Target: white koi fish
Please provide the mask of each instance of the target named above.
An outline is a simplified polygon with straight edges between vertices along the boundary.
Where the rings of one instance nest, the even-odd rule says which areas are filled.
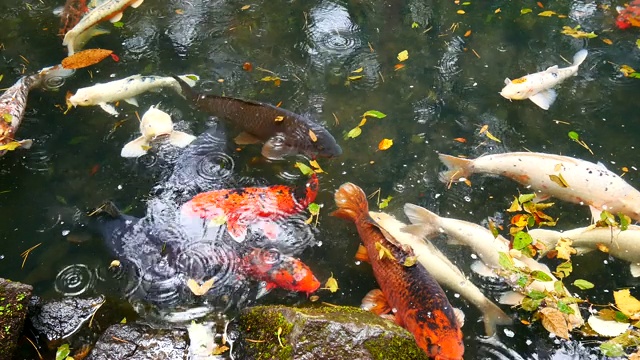
[[[449,244],[456,244],[468,246],[480,257],[481,261],[472,264],[471,269],[484,276],[496,276],[496,271],[502,272],[503,268],[499,261],[499,253],[512,254],[509,250],[509,241],[500,235],[494,237],[490,230],[473,223],[456,219],[442,217],[424,208],[407,202],[404,207],[404,211],[412,224],[402,230],[426,239],[442,234],[447,235]],[[543,281],[535,280],[524,289],[516,292],[508,292],[503,295],[499,302],[503,304],[515,305],[520,303],[526,294],[533,290],[555,292],[554,284],[557,279],[547,266],[523,255],[513,259],[516,267],[524,269],[537,270],[543,272],[550,277],[552,281]],[[584,321],[576,304],[570,304],[575,313],[568,318],[572,326],[581,326]],[[517,282],[520,275],[515,274],[504,279],[515,289],[519,289]],[[571,294],[565,287],[565,293]]]
[[[143,115],[140,124],[140,131],[142,135],[136,139],[128,143],[121,149],[121,157],[138,157],[146,154],[151,142],[161,137],[168,137],[169,143],[178,147],[184,147],[191,143],[196,137],[192,135],[179,131],[174,130],[172,121],[170,115],[160,110],[153,106]]]
[[[455,265],[430,242],[419,238],[402,230],[406,225],[389,214],[378,212],[369,212],[370,216],[384,233],[388,233],[392,236],[386,238],[390,241],[397,241],[403,247],[407,246],[411,248],[417,259],[434,278],[442,285],[458,293],[479,309],[483,314],[485,331],[488,336],[495,334],[497,325],[509,325],[513,322],[510,317],[501,310],[497,305],[487,298],[472,282],[468,280],[459,268]]]
[[[96,105],[100,106],[103,110],[112,115],[118,115],[118,111],[110,103],[122,100],[133,105],[138,106],[135,96],[148,91],[158,91],[162,88],[167,87],[171,87],[180,94],[182,93],[181,85],[172,77],[144,76],[138,74],[123,79],[105,83],[99,83],[89,87],[78,89],[76,93],[68,99],[69,103],[74,106],[91,106]],[[194,75],[184,75],[179,78],[191,84],[195,84],[194,78],[199,79]]]
[[[633,277],[640,277],[640,226],[634,225],[630,225],[625,231],[618,228],[600,227],[591,226],[569,230],[563,232],[545,229],[533,229],[528,232],[535,240],[544,244],[547,248],[540,251],[541,256],[555,247],[559,240],[563,238],[572,240],[572,245],[578,252],[578,254],[583,254],[594,250],[598,250],[599,246],[604,245],[608,248],[608,254],[614,257],[631,262],[630,267],[630,272]]]
[[[144,0],[109,0],[99,5],[82,18],[74,27],[65,34],[62,45],[68,47],[68,55],[71,55],[83,45],[82,42],[89,38],[84,34],[86,31],[99,33],[102,31],[95,28],[98,23],[108,20],[115,22],[119,21],[122,17],[122,12],[129,6],[136,8],[142,4]],[[79,42],[76,40],[84,36],[84,40]]]
[[[583,49],[574,54],[573,63],[570,67],[560,68],[556,65],[550,67],[544,71],[526,75],[517,79],[512,80],[505,78],[505,87],[501,90],[500,95],[511,100],[523,100],[528,99],[543,109],[548,110],[555,100],[557,96],[556,92],[553,88],[568,77],[576,75],[580,64],[585,60],[588,53],[587,49]]]
[[[619,212],[629,216],[636,221],[640,221],[640,192],[626,182],[618,175],[608,170],[602,165],[570,157],[544,153],[524,152],[514,152],[508,153],[487,155],[472,159],[465,159],[443,154],[438,155],[440,159],[450,170],[439,173],[440,180],[444,182],[454,181],[468,177],[474,173],[484,173],[505,176],[535,190],[538,197],[544,199],[551,196],[566,201],[591,207],[592,213],[597,214],[598,211],[606,210],[614,214]]]

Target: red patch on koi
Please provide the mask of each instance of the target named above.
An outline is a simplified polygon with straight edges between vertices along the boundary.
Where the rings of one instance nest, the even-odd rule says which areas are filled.
[[[306,293],[308,295],[314,292],[320,287],[320,283],[314,275],[309,267],[300,260],[296,258],[285,255],[274,249],[254,249],[242,259],[242,267],[248,275],[267,283],[266,289],[269,290],[276,288],[281,288],[286,290]]]
[[[633,26],[640,27],[640,0],[636,0],[631,2],[627,7],[621,10],[615,22],[617,27],[622,30],[627,29]]]
[[[86,0],[67,0],[65,4],[64,8],[61,14],[61,25],[59,33],[60,36],[63,36],[76,25],[89,10],[86,4]]]

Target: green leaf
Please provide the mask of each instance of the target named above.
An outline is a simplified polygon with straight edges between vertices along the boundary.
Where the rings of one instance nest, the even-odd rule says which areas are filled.
[[[310,205],[309,203],[308,209],[312,215],[318,215],[320,210],[320,206],[319,205],[315,203],[311,203]]]
[[[296,167],[300,170],[303,175],[310,175],[314,173],[313,169],[305,164],[300,162],[296,162],[295,167]]]
[[[6,113],[2,115],[4,120],[8,123],[11,123],[13,118],[12,114]]]
[[[629,317],[620,311],[615,311],[615,320],[619,322],[627,322],[629,321]]]
[[[631,222],[631,221],[630,217],[624,214],[620,213],[618,213],[618,216],[620,220],[620,228],[622,231],[627,230],[629,225]]]
[[[545,282],[554,280],[549,276],[549,275],[542,271],[536,270],[532,272],[531,275],[534,279],[541,281],[545,281]]]
[[[523,288],[526,287],[527,283],[529,282],[529,278],[526,276],[520,276],[517,281],[517,285]]]
[[[59,347],[58,348],[57,350],[55,359],[58,360],[65,360],[70,353],[69,344],[64,344]]]
[[[3,74],[0,74],[0,80],[1,82],[3,78]]]
[[[362,132],[361,128],[358,126],[350,130],[347,134],[347,138],[355,138],[359,136]]]
[[[527,295],[529,297],[535,300],[540,300],[546,298],[547,296],[545,292],[535,290],[531,290]]]
[[[594,288],[594,284],[586,280],[580,279],[578,279],[573,282],[573,285],[577,287],[582,290],[586,290],[589,289]]]
[[[122,28],[124,25],[124,23],[120,21],[113,23],[113,26],[117,28]]]
[[[532,9],[528,8],[524,8],[520,10],[521,15],[523,15],[529,13],[533,12],[532,11]]]
[[[379,209],[383,209],[387,207],[389,203],[392,199],[392,196],[388,196],[388,197],[382,200],[378,205]]]
[[[120,322],[120,324],[126,324],[127,322],[127,320],[125,316]]]
[[[412,29],[418,28],[419,26],[420,25],[416,22],[413,22],[411,26]]]
[[[566,314],[574,314],[574,310],[565,303],[562,301],[558,301],[557,306],[559,311]]]
[[[460,5],[465,6],[467,6],[471,4],[471,2],[464,2]]]
[[[539,300],[533,299],[529,297],[525,297],[522,301],[521,306],[525,311],[529,311],[532,312],[538,309],[542,302],[542,300]]]
[[[574,131],[570,131],[568,134],[568,135],[571,140],[578,141],[579,139],[579,135],[578,133]]]
[[[536,196],[535,193],[531,193],[533,194],[521,194],[518,198],[519,203],[522,204],[526,202],[532,201]]]
[[[383,118],[387,115],[379,111],[373,110],[368,110],[370,111],[366,111],[363,115],[363,117],[369,117],[367,116],[378,118]]]
[[[626,77],[636,78],[640,78],[640,73],[636,72],[630,74]]]
[[[194,74],[188,74],[190,75],[185,75],[185,77],[191,80],[195,81],[199,81],[200,79],[200,77]]]
[[[559,281],[559,280],[554,282],[554,289],[555,291],[558,296],[562,296],[565,295],[565,290],[562,281]]]
[[[640,47],[640,39],[638,39],[637,41],[636,39],[636,44],[639,49]],[[0,74],[0,79],[1,81],[2,77]]]
[[[512,259],[511,260],[510,256],[503,252],[499,252],[499,263],[504,269],[515,271],[516,269]]]
[[[560,264],[556,267],[556,274],[559,278],[563,278],[569,276],[572,271],[573,271],[572,264],[569,260],[565,262]]]
[[[600,350],[603,354],[604,356],[613,357],[621,357],[625,355],[625,352],[623,346],[619,344],[608,341],[609,342],[602,343],[600,346]]]
[[[527,233],[523,231],[520,231],[515,234],[513,244],[513,248],[517,250],[521,250],[525,248],[533,242],[533,240],[531,236]]]

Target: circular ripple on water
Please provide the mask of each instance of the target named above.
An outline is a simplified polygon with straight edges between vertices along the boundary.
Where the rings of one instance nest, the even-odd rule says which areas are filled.
[[[204,181],[219,180],[225,180],[233,176],[235,165],[233,158],[225,153],[221,152],[214,152],[199,160],[196,166],[196,175]]]
[[[312,225],[306,224],[307,217],[301,213],[273,223],[277,225],[277,237],[273,240],[266,237],[255,225],[251,227],[254,235],[250,240],[250,244],[255,247],[264,248],[275,247],[283,253],[289,255],[295,255],[299,254],[307,248],[316,245],[316,241]]]
[[[57,292],[65,296],[76,296],[82,294],[93,287],[95,280],[93,273],[85,264],[74,264],[66,267],[57,274],[54,285]]]
[[[188,278],[192,278],[198,281],[205,281],[214,278],[214,284],[210,291],[214,292],[237,281],[235,274],[238,266],[238,261],[236,253],[228,244],[222,241],[212,242],[206,241],[186,244],[175,250],[173,265],[176,271]]]

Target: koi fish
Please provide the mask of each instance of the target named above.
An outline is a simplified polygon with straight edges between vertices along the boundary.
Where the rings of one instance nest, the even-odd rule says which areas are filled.
[[[425,241],[403,230],[407,225],[388,214],[380,212],[369,212],[370,216],[382,231],[388,233],[387,239],[396,239],[400,245],[409,247],[419,263],[443,286],[460,294],[480,310],[483,314],[485,331],[488,336],[495,334],[497,325],[510,325],[512,322],[511,318],[481,292],[473,283],[469,281],[459,268],[455,265],[439,250],[429,241]]]
[[[320,283],[314,275],[310,268],[299,259],[285,255],[276,249],[263,249],[255,248],[249,254],[242,258],[241,265],[244,272],[249,276],[265,282],[265,286],[259,292],[258,297],[262,296],[273,289],[278,288],[298,292],[303,292],[308,295],[314,292],[320,287]]]
[[[128,143],[121,149],[121,157],[138,157],[146,154],[151,142],[160,137],[168,137],[169,144],[179,147],[185,147],[197,137],[180,131],[173,130],[173,124],[170,115],[153,106],[152,105],[142,117],[140,124],[140,132],[143,135]]]
[[[507,99],[514,100],[521,100],[528,99],[546,111],[553,104],[557,96],[556,91],[552,88],[569,77],[576,75],[580,64],[586,59],[588,52],[585,48],[575,54],[573,58],[573,64],[565,68],[560,68],[556,65],[550,67],[544,71],[526,75],[517,79],[512,80],[505,78],[505,87],[501,90],[500,95]]]
[[[182,91],[180,86],[173,77],[143,76],[138,74],[122,79],[106,83],[99,83],[92,86],[78,89],[75,94],[68,99],[69,103],[75,107],[80,106],[91,106],[96,105],[100,106],[103,110],[112,115],[118,115],[118,111],[110,103],[122,100],[135,106],[139,106],[135,96],[148,91],[159,91],[161,88],[168,87],[172,88],[179,93]],[[192,78],[199,78],[194,75],[183,75],[184,80],[196,84]]]
[[[86,0],[67,0],[65,4],[60,13],[61,20],[60,25],[60,30],[59,35],[64,37],[67,32],[74,27],[89,10]]]
[[[630,262],[630,272],[633,277],[640,277],[640,246],[640,226],[630,224],[626,230],[614,229],[607,227],[595,227],[593,226],[573,229],[561,232],[547,229],[535,229],[529,230],[529,234],[537,241],[542,242],[547,248],[539,251],[541,255],[555,248],[560,239],[568,239],[572,240],[572,245],[578,252],[578,254],[583,254],[595,250],[599,250],[602,245],[606,246],[608,255]]]
[[[525,186],[533,188],[539,198],[544,199],[552,196],[562,200],[578,204],[590,206],[593,214],[600,210],[606,210],[612,213],[620,212],[636,220],[640,220],[640,192],[626,182],[618,175],[608,170],[602,165],[570,157],[543,153],[525,152],[514,152],[508,153],[487,155],[472,159],[465,159],[443,154],[439,155],[440,160],[450,169],[439,174],[441,182],[455,181],[467,177],[474,173],[485,173],[505,176]]]
[[[417,205],[407,203],[404,207],[404,212],[412,224],[402,230],[420,237],[428,239],[443,233],[447,235],[449,244],[469,246],[479,257],[481,261],[474,262],[471,267],[473,271],[485,276],[496,276],[496,271],[504,270],[499,260],[500,252],[510,254],[510,242],[500,235],[494,237],[490,230],[476,224],[461,220],[443,217]],[[531,290],[554,292],[554,283],[557,279],[546,265],[540,263],[524,255],[517,258],[513,258],[514,264],[518,268],[542,271],[552,279],[552,281],[543,281],[535,280],[523,290],[527,295]],[[515,305],[520,304],[524,296],[521,292],[510,291],[502,295],[499,302],[503,304]],[[575,313],[569,316],[570,325],[577,327],[582,325],[584,321],[576,304],[570,304]],[[519,288],[518,282],[519,274],[514,276],[506,276],[505,281],[514,288]],[[565,292],[569,293],[565,287]]]
[[[0,97],[0,156],[4,155],[9,149],[14,149],[15,147],[30,148],[32,144],[32,140],[15,141],[14,137],[22,121],[26,107],[29,91],[40,83],[40,77],[38,73],[33,75],[25,76],[21,77],[18,81],[4,92]]]
[[[122,12],[128,7],[136,8],[142,4],[144,0],[108,0],[92,10],[85,16],[70,30],[65,34],[62,45],[68,47],[68,55],[73,55],[77,49],[78,51],[77,38],[81,37],[87,31],[91,32],[98,23],[108,20],[114,23],[119,21],[122,17]]]
[[[344,183],[335,194],[335,201],[338,208],[332,215],[354,222],[366,250],[376,279],[388,303],[388,308],[394,310],[395,322],[412,333],[418,346],[431,358],[440,360],[449,359],[462,359],[464,351],[460,323],[451,304],[440,286],[420,263],[410,266],[404,266],[403,264],[408,255],[396,242],[389,241],[381,229],[369,215],[366,195],[360,188],[351,183]],[[390,255],[378,256],[381,247],[387,249]]]
[[[263,156],[270,159],[281,159],[285,156],[301,152],[309,156],[332,157],[341,155],[342,150],[332,135],[323,127],[311,120],[287,110],[265,103],[213,95],[196,93],[189,84],[175,77],[182,87],[182,94],[195,105],[196,109],[221,118],[241,128],[244,132],[235,138],[236,144],[251,144],[259,142],[265,142],[262,151]]]
[[[617,27],[622,30],[627,29],[633,26],[640,27],[640,0],[635,0],[631,2],[625,7],[620,7],[619,5],[616,9],[619,14],[615,22]]]
[[[252,187],[233,189],[225,189],[206,192],[198,194],[182,206],[182,213],[191,216],[198,216],[204,219],[226,222],[228,232],[235,241],[242,242],[246,236],[248,226],[255,223],[259,224],[268,238],[273,239],[277,237],[273,229],[273,221],[295,214],[303,210],[316,199],[319,185],[315,172],[303,188],[296,188],[283,185],[277,185],[266,187]]]

